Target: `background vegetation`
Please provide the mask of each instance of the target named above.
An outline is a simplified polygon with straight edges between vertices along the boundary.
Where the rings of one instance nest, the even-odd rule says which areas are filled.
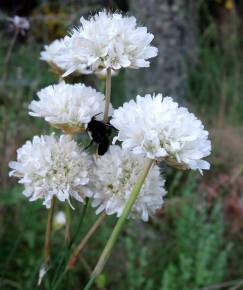
[[[212,169],[202,177],[195,173],[179,172],[166,168],[168,195],[164,208],[148,224],[137,221],[129,221],[104,272],[99,278],[94,289],[141,290],[195,290],[226,289],[230,290],[243,289],[243,246],[243,102],[242,98],[243,84],[243,69],[242,30],[243,10],[241,1],[225,0],[196,1],[197,27],[195,64],[189,67],[186,82],[186,94],[179,101],[188,106],[207,124],[213,144],[213,152],[211,158]],[[7,290],[14,289],[37,290],[38,273],[42,263],[44,236],[47,212],[40,202],[29,203],[21,193],[23,188],[7,177],[9,161],[15,159],[16,149],[35,134],[49,133],[50,129],[44,121],[28,116],[27,106],[36,95],[37,90],[58,80],[45,63],[39,62],[39,54],[44,44],[64,35],[69,28],[83,15],[103,7],[112,5],[129,12],[129,1],[68,1],[58,1],[2,1],[0,40],[0,76],[4,75],[6,53],[13,37],[13,32],[9,27],[7,16],[18,14],[30,17],[31,28],[27,36],[19,36],[13,48],[7,71],[7,78],[0,81],[0,110],[1,130],[0,135],[1,157],[0,230],[0,289]],[[87,281],[89,273],[103,248],[116,219],[110,216],[104,223],[87,246],[76,268],[59,283],[64,267],[64,261],[69,255],[70,250],[64,242],[65,228],[55,228],[52,249],[53,263],[40,289],[81,289]],[[129,97],[126,93],[126,79],[123,71],[112,80],[112,97],[116,107]],[[75,241],[79,241],[94,221],[96,216],[89,206]],[[76,210],[72,214],[72,233],[76,233],[84,209],[75,203]],[[82,77],[82,80],[100,89],[104,86],[103,82],[95,77]],[[57,210],[65,210],[60,203]]]

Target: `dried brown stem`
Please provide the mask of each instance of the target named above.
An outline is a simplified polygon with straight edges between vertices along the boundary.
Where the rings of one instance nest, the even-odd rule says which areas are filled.
[[[47,222],[45,238],[44,253],[44,257],[45,265],[49,265],[48,264],[50,260],[51,244],[51,237],[53,221],[54,209],[55,202],[55,198],[53,198],[51,203],[51,207],[48,211],[48,218]]]
[[[105,219],[106,215],[105,213],[102,213],[90,229],[86,235],[82,240],[71,256],[67,265],[67,270],[70,270],[74,268],[77,262],[79,256],[81,252],[87,243],[98,228],[103,221]]]
[[[111,68],[108,68],[107,71],[106,80],[105,97],[105,101],[104,116],[104,120],[103,118],[104,123],[107,123],[108,122],[109,108],[110,103],[111,87]]]

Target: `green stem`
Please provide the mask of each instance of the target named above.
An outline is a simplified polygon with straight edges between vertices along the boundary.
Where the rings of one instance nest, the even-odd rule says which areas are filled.
[[[91,279],[90,280],[84,289],[85,290],[89,290],[96,278],[99,276],[103,269],[111,254],[113,248],[117,240],[120,233],[132,207],[135,202],[145,180],[153,163],[153,160],[146,160],[146,161],[142,170],[140,174],[129,198],[126,203],[125,207],[121,216],[118,220],[108,241],[100,257],[96,266],[91,275]]]
[[[111,87],[111,68],[108,68],[107,71],[106,80],[105,97],[105,101],[104,116],[104,120],[103,118],[104,123],[107,123],[108,122],[109,108],[110,103]]]

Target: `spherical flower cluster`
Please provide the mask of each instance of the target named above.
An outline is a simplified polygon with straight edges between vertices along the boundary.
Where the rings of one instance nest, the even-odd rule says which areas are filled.
[[[95,179],[94,188],[95,186],[94,192],[92,206],[97,207],[97,214],[104,210],[108,215],[115,214],[119,217],[121,215],[126,203],[137,180],[139,174],[144,163],[145,159],[140,156],[136,156],[130,152],[126,152],[116,145],[113,145],[105,155],[95,159],[94,179]],[[150,171],[146,180],[131,211],[131,217],[141,217],[142,220],[147,221],[150,215],[154,214],[163,204],[163,198],[165,194],[164,184],[164,180],[161,176],[158,166],[154,165]]]
[[[102,113],[104,109],[104,95],[98,92],[94,89],[83,84],[71,84],[62,83],[47,87],[38,92],[39,101],[32,101],[29,107],[30,111],[29,114],[33,116],[42,117],[48,122],[57,127],[66,130],[79,130],[85,129],[87,125],[91,120],[91,118],[97,115],[96,119],[102,118]],[[111,104],[110,109],[112,110]]]
[[[27,18],[18,16],[18,15],[13,16],[15,17],[9,18],[8,19],[15,30],[17,30],[24,36],[29,29],[30,28],[30,24]]]
[[[119,130],[117,139],[123,141],[122,145],[124,149],[131,150],[136,154],[141,154],[151,159],[160,160],[164,159],[171,165],[181,169],[185,169],[189,168],[202,170],[210,167],[209,163],[201,159],[210,154],[211,148],[211,144],[208,138],[208,133],[204,128],[200,120],[199,120],[185,108],[181,107],[169,97],[163,98],[161,94],[155,96],[147,95],[144,97],[137,96],[136,101],[132,100],[116,110],[114,112],[111,122],[111,124]]]
[[[40,59],[47,62],[54,70],[59,72],[61,74],[65,71],[67,70],[67,66],[61,61],[58,59],[61,59],[64,52],[66,48],[64,43],[64,39],[57,39],[50,44],[44,46],[44,50],[40,52]],[[90,74],[91,72],[90,70],[86,68],[86,66],[79,65],[76,69],[75,71],[80,74]]]
[[[28,197],[30,201],[34,201],[38,199],[44,199],[43,204],[48,208],[50,207],[52,198],[55,197],[63,202],[66,200],[70,203],[71,196],[80,202],[83,202],[85,196],[89,196],[93,193],[90,188],[90,177],[92,161],[88,154],[79,147],[76,142],[72,140],[69,136],[63,135],[57,138],[53,135],[50,136],[35,136],[32,141],[27,141],[22,147],[17,150],[17,162],[10,162],[9,167],[14,170],[10,171],[10,176],[14,176],[20,178],[19,183],[24,184],[25,188],[23,194]]]
[[[103,10],[86,21],[82,16],[81,21],[81,26],[74,29],[72,35],[64,37],[64,41],[66,48],[62,50],[62,54],[58,59],[63,66],[68,68],[65,74],[65,76],[71,73],[77,69],[79,65],[89,67],[92,71],[96,71],[109,68],[117,70],[123,67],[137,68],[150,66],[148,59],[157,56],[157,48],[150,45],[150,44],[154,37],[152,34],[148,33],[146,27],[138,27],[134,17],[123,16],[118,13],[111,14]]]

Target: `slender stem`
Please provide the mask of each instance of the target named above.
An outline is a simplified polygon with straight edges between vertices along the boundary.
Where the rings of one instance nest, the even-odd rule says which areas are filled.
[[[53,222],[54,208],[55,203],[55,199],[54,196],[51,203],[51,207],[48,211],[48,219],[46,229],[45,239],[44,252],[44,257],[45,265],[49,265],[48,264],[50,260],[50,254],[51,240],[52,226]]]
[[[16,41],[19,33],[19,29],[17,28],[16,28],[8,48],[6,54],[3,65],[3,69],[2,80],[4,86],[4,82],[7,80],[8,74],[8,68],[9,62],[11,58],[13,48]],[[9,123],[8,121],[9,117],[6,106],[3,106],[3,115],[2,130],[3,134],[2,143],[2,148],[3,152],[6,151],[7,145],[8,131]],[[7,166],[3,166],[2,172],[3,188],[5,189],[7,186],[7,175],[8,177],[7,170]],[[3,159],[2,161],[4,165],[7,163],[6,156],[6,154],[3,154]],[[5,103],[5,101],[3,98],[3,102]]]
[[[76,231],[71,240],[69,244],[68,251],[71,248],[79,232],[81,227],[82,227],[83,222],[86,215],[89,203],[90,198],[86,198],[81,215],[81,217]],[[65,277],[67,273],[68,275],[68,270],[66,266],[64,266],[64,269],[60,275],[58,275],[59,270],[55,272],[57,273],[55,275],[54,284],[52,290],[54,290],[58,289],[59,286]],[[65,256],[60,264],[60,265],[59,269],[64,261],[64,259],[66,264],[67,258],[66,260],[67,255],[66,254]],[[58,277],[57,279],[55,278]]]
[[[240,166],[239,166],[232,176],[230,180],[230,183],[233,184],[236,182],[236,181],[240,176],[243,171],[243,165],[242,165]]]
[[[51,289],[53,290],[60,289],[59,286],[63,280],[65,276],[67,273],[66,268],[59,276],[56,283],[53,285]]]
[[[74,268],[77,262],[79,256],[81,252],[87,243],[103,221],[105,219],[106,215],[105,213],[102,213],[93,225],[85,236],[80,243],[71,256],[67,265],[67,270],[70,270]]]
[[[111,68],[108,68],[107,71],[106,80],[105,97],[105,101],[104,116],[104,120],[103,118],[104,123],[107,123],[108,121],[109,107],[110,103],[111,87]]]
[[[65,210],[66,216],[65,233],[65,241],[67,245],[69,245],[71,240],[71,218],[70,207],[68,203],[65,203]]]
[[[129,198],[126,204],[121,216],[118,220],[108,241],[100,257],[96,266],[91,275],[91,279],[90,280],[84,289],[85,290],[89,290],[95,280],[99,275],[102,271],[111,254],[113,248],[117,240],[120,233],[132,207],[135,202],[145,180],[153,163],[153,160],[146,160],[146,161],[142,170],[140,174]]]
[[[84,268],[90,276],[91,272],[92,274],[92,270],[90,266],[86,260],[81,254],[80,256],[80,261]]]
[[[233,287],[228,290],[234,290],[241,289],[239,288],[243,285],[243,281],[242,281]]]
[[[79,223],[77,227],[77,229],[70,242],[70,243],[69,247],[70,249],[76,239],[79,233],[86,215],[89,203],[89,198],[86,198],[85,201],[85,205],[84,203],[83,209],[81,215],[81,219],[80,217]]]
[[[221,283],[214,285],[208,286],[201,288],[196,289],[198,290],[217,290],[221,289],[234,285],[239,285],[241,283],[243,282],[242,278],[241,280],[237,280],[229,281]],[[233,288],[229,289],[229,290],[233,290],[231,289]],[[240,283],[238,284],[236,283]]]
[[[90,288],[93,284],[95,282],[96,276],[95,276],[91,274],[91,277],[88,283],[85,287],[84,290],[89,290]]]
[[[17,37],[19,33],[19,29],[17,28],[16,28],[12,39],[6,54],[4,61],[3,70],[2,81],[6,81],[8,73],[8,66],[12,52],[14,45],[16,41]]]

